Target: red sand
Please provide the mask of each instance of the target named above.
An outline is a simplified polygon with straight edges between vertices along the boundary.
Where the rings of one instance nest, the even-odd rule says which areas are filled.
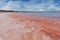
[[[31,18],[29,15],[21,14],[17,15],[13,13],[8,13],[6,14],[7,13],[3,13],[4,15],[5,14],[4,16],[4,18],[2,14],[1,12],[1,14],[0,14],[1,16],[2,15],[1,17],[0,15],[0,21],[1,21],[0,24],[0,28],[1,26],[0,31],[0,35],[1,39],[0,40],[60,40],[60,19],[53,18],[47,17],[39,17],[39,18],[35,16],[31,16]]]

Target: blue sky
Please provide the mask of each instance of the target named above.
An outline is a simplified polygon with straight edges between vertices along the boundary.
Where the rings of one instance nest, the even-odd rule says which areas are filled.
[[[60,11],[60,0],[0,0],[0,10],[10,10],[23,11]]]

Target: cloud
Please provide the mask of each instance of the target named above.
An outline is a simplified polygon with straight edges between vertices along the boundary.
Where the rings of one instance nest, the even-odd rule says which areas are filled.
[[[0,9],[2,7],[6,4],[5,0],[0,0]]]
[[[5,6],[0,9],[3,10],[20,10],[21,7],[21,3],[18,1],[12,2],[14,1],[9,1]]]
[[[0,10],[16,10],[16,11],[59,11],[60,10],[60,7],[57,7],[56,4],[55,5],[53,0],[29,0],[28,2],[27,0],[24,3],[24,0],[22,1],[22,0],[19,1],[16,0],[15,1],[12,1],[12,0],[8,2],[5,2],[5,1],[0,1],[0,5],[1,5]],[[27,2],[26,2],[27,1]]]

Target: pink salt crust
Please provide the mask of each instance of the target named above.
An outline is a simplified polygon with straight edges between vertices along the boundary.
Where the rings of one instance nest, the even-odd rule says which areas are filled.
[[[42,16],[44,17],[37,17],[33,15],[33,16],[26,15],[22,13],[18,14],[20,13],[15,14],[17,13],[0,13],[0,40],[60,40],[60,19],[53,18],[47,17]]]

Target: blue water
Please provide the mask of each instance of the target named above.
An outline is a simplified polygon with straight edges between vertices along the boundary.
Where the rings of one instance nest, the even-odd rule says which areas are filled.
[[[60,17],[60,12],[24,12],[25,14],[30,15],[42,16],[46,16],[53,17]]]
[[[18,15],[22,14],[26,15],[30,16],[28,15],[33,16],[44,16],[51,17],[55,17],[60,18],[60,12],[32,12],[24,11],[20,11],[18,12],[12,12],[15,14],[16,13]]]

